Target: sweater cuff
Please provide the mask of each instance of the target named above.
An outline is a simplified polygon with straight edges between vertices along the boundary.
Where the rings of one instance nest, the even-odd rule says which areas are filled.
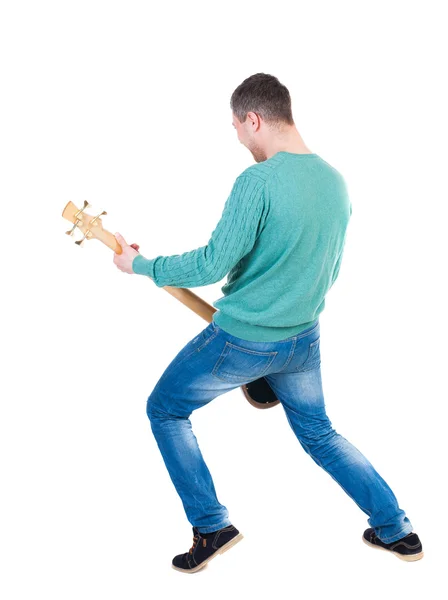
[[[134,273],[148,276],[154,280],[154,264],[156,259],[147,259],[139,254],[133,259],[132,265],[132,269]]]

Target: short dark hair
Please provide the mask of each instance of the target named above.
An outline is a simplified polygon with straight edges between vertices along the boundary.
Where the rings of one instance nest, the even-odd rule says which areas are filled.
[[[294,121],[292,115],[290,94],[287,88],[279,82],[278,78],[272,75],[263,73],[257,73],[245,79],[234,91],[231,97],[230,104],[232,111],[240,122],[245,122],[248,112],[254,112],[270,125],[279,126],[283,124],[294,125]]]

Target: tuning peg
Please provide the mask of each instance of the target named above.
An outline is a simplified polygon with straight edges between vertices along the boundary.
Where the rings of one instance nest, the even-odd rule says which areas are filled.
[[[82,219],[78,218],[81,213],[88,207],[91,205],[85,199],[83,208],[79,210],[75,213],[74,217],[76,220],[71,230],[67,231],[66,232],[67,235],[72,235],[79,223],[82,223]],[[100,216],[99,214],[98,217]]]
[[[89,229],[85,233],[83,238],[82,239],[75,242],[77,245],[81,246],[83,241],[87,238],[88,239],[90,239],[92,235]]]
[[[89,225],[90,225],[94,224],[97,219],[103,215],[107,215],[107,212],[105,211],[103,211],[100,213],[92,219],[89,223]]]
[[[66,231],[65,233],[69,235],[73,235],[73,233],[76,228],[81,221],[80,219],[77,219],[73,226],[71,230]]]
[[[85,201],[84,199],[84,204],[83,208],[76,212],[78,213],[75,214],[75,218],[77,218],[79,214],[83,212],[86,208],[91,206],[86,199]]]

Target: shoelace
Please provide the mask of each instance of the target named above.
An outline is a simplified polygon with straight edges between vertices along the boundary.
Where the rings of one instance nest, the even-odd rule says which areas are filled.
[[[199,535],[195,534],[193,537],[193,544],[189,551],[190,554],[192,554],[197,544],[199,539]]]
[[[199,535],[197,534],[196,533],[193,537],[193,544],[189,551],[190,554],[192,554],[199,540]],[[206,538],[203,538],[203,546],[206,547],[207,543],[207,542]]]

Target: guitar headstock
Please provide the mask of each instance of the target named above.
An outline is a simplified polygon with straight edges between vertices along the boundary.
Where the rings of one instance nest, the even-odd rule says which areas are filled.
[[[62,216],[73,224],[72,229],[65,232],[71,236],[77,228],[84,234],[83,238],[75,242],[80,247],[82,243],[86,238],[88,240],[94,238],[98,239],[113,250],[118,254],[122,254],[122,249],[120,245],[113,234],[103,228],[102,221],[100,217],[107,214],[105,210],[94,217],[84,212],[90,205],[85,199],[83,209],[78,209],[73,202],[69,201],[63,211]]]

